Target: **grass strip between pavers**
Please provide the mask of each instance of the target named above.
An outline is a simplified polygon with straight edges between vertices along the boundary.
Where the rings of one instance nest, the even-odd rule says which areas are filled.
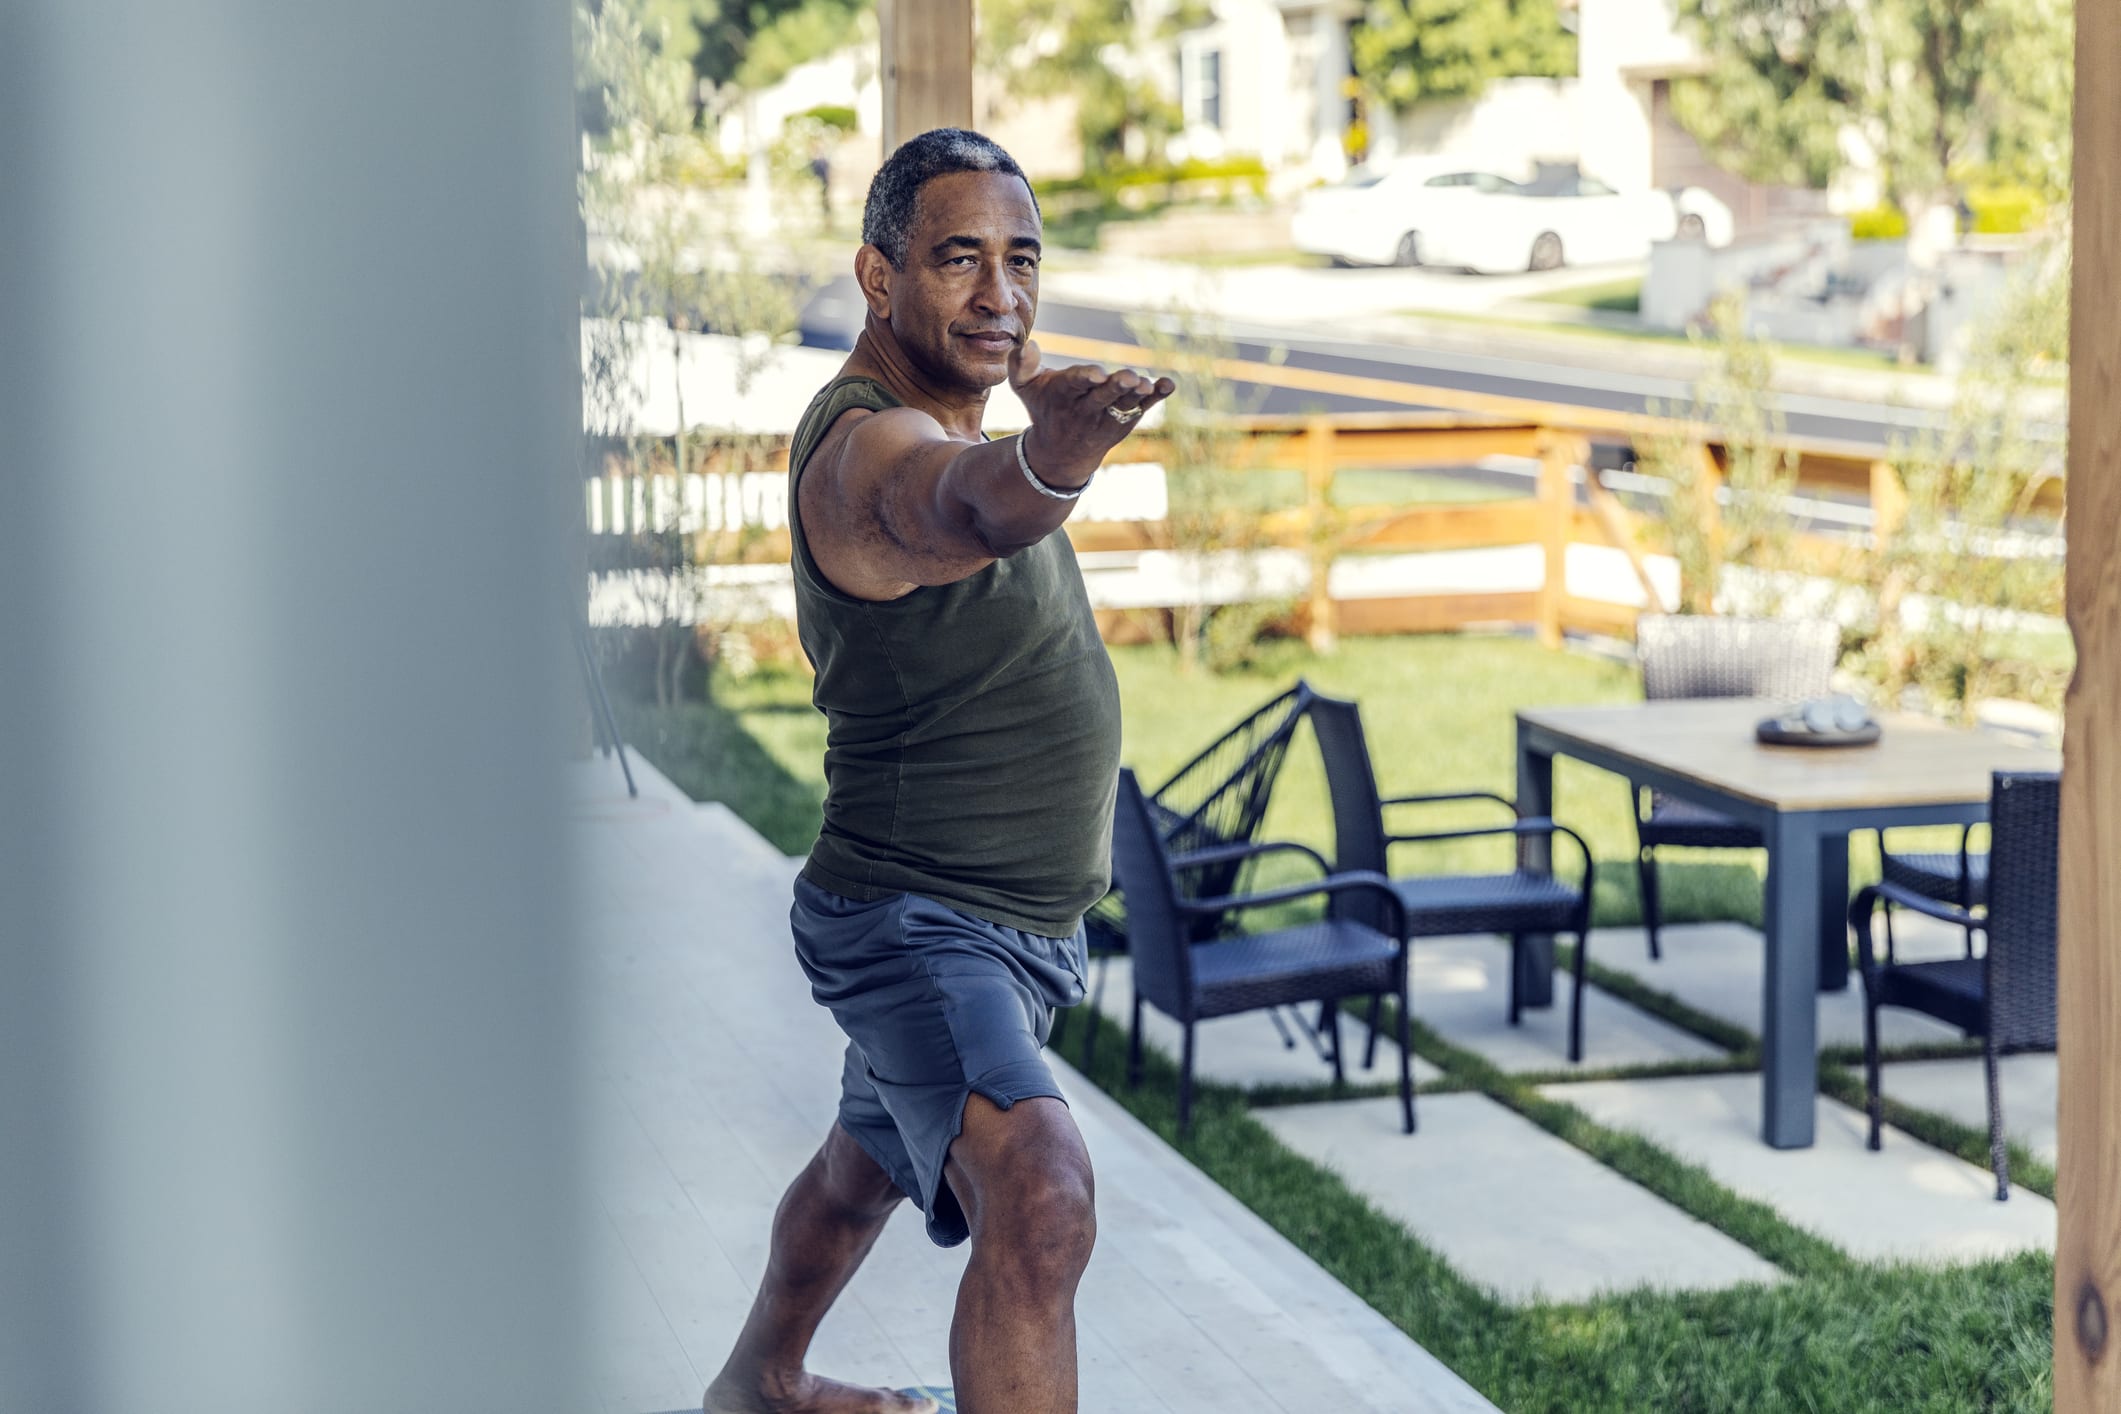
[[[1467,1278],[1329,1171],[1292,1150],[1251,1115],[1244,1090],[1197,1081],[1193,1134],[1182,1143],[1176,1135],[1176,1066],[1162,1051],[1146,1044],[1143,1084],[1125,1085],[1125,1030],[1102,1016],[1085,1018],[1102,1030],[1088,1078],[1415,1341],[1511,1414],[1661,1411],[1712,1414],[1735,1410],[1916,1411],[2049,1410],[2052,1265],[2042,1253],[1946,1268],[1861,1263],[1638,1136],[1611,1130],[1415,1024],[1416,1053],[1443,1068],[1454,1087],[1478,1090],[1779,1265],[1790,1280],[1705,1293],[1630,1291],[1581,1303],[1509,1305]],[[1071,1031],[1070,1059],[1080,1059],[1081,1044]]]

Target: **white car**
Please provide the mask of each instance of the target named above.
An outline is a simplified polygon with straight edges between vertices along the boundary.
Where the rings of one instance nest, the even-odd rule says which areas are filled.
[[[1653,241],[1687,235],[1719,246],[1731,240],[1733,222],[1728,206],[1701,189],[1620,193],[1598,180],[1568,171],[1523,184],[1495,172],[1404,163],[1383,173],[1359,171],[1341,184],[1305,193],[1291,229],[1297,249],[1350,263],[1440,266],[1493,273],[1554,269],[1566,263],[1591,264],[1645,258]]]
[[[1440,166],[1430,162],[1403,162],[1386,169],[1356,168],[1340,183],[1303,193],[1291,227],[1296,249],[1349,263],[1375,265],[1414,265],[1426,263],[1430,232],[1467,223],[1467,204],[1481,193],[1513,188],[1518,184],[1498,174]]]

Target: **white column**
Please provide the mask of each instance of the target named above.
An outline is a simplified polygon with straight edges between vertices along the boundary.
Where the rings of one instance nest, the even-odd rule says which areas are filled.
[[[1328,3],[1314,12],[1314,23],[1317,27],[1317,54],[1316,87],[1318,115],[1311,160],[1329,175],[1342,171],[1345,164],[1341,154],[1341,142],[1346,126],[1347,99],[1342,89],[1351,69],[1351,57],[1344,20],[1336,7]],[[1377,125],[1372,122],[1373,144]]]
[[[580,415],[569,15],[565,0],[472,6],[393,0],[290,6],[220,0],[7,0],[0,16],[0,920],[0,1410],[201,1413],[587,1409],[576,1353],[581,1338],[574,978],[560,835],[560,754],[575,690],[566,659],[563,519]]]

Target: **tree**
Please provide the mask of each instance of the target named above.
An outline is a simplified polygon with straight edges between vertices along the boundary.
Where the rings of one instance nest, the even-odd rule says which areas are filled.
[[[2068,342],[2070,248],[2058,240],[2037,254],[1980,330],[1943,426],[1896,449],[1908,503],[1897,525],[1882,527],[1869,560],[1875,607],[1872,637],[1857,662],[1890,703],[1914,687],[1928,708],[1970,723],[1982,700],[2015,696],[2057,709],[2067,677],[2067,655],[2039,651],[2040,641],[2067,642],[2060,628],[2064,590],[2061,530],[2043,494],[2063,470],[2065,413],[2043,405]]]
[[[1352,39],[1356,70],[1368,89],[1402,109],[1424,99],[1476,98],[1492,78],[1516,76],[1563,76],[1576,72],[1575,39],[1562,26],[1555,0],[1373,0],[1366,19]]]
[[[1173,34],[1204,21],[1206,8],[1189,2],[1168,11],[1143,0],[984,0],[980,7],[979,60],[982,71],[1001,76],[1010,95],[1037,98],[1069,93],[1077,99],[1078,127],[1086,168],[1093,173],[1116,171],[1143,160],[1183,126],[1178,106],[1141,58],[1145,39]]]
[[[862,35],[873,45],[874,0],[755,0],[743,10],[744,24],[722,24],[711,32],[726,50],[707,77],[752,91],[771,86],[800,64],[834,53]]]
[[[1952,198],[1976,172],[2028,184],[2052,196],[2068,183],[2072,24],[2068,0],[1717,0],[1681,0],[1682,17],[1712,66],[1706,76],[1674,83],[1673,111],[1718,161],[1756,181],[1822,187],[1850,160],[1845,137],[1856,136],[1878,157],[1889,194],[1913,215]]]
[[[756,90],[771,85],[797,65],[843,47],[857,18],[874,10],[874,0],[581,0],[577,7],[581,20],[593,24],[601,21],[607,9],[619,9],[638,32],[647,51],[657,59],[675,61],[671,75],[686,78],[686,104],[696,107],[699,83]],[[605,127],[591,111],[589,126],[595,132]]]
[[[770,354],[772,340],[793,326],[796,312],[787,284],[761,272],[735,233],[737,222],[713,194],[687,185],[686,174],[701,167],[705,144],[694,120],[691,73],[664,31],[647,27],[653,0],[606,0],[577,6],[578,75],[603,125],[580,179],[580,209],[585,228],[604,254],[586,328],[588,430],[613,451],[608,470],[631,483],[624,499],[627,547],[623,570],[647,619],[655,647],[655,692],[660,705],[679,701],[698,629],[711,617],[707,567],[729,536],[704,523],[693,474],[714,454],[736,471],[752,469],[759,456],[753,441],[710,432],[713,410],[685,406],[681,377],[685,332],[701,326],[742,339],[734,379],[740,395]],[[667,361],[678,392],[674,436],[643,434],[637,424],[656,363]]]
[[[1178,389],[1161,407],[1159,430],[1166,494],[1165,535],[1179,565],[1182,592],[1172,609],[1172,635],[1182,671],[1190,674],[1203,664],[1217,674],[1250,666],[1266,628],[1289,615],[1293,605],[1261,594],[1259,559],[1272,543],[1261,522],[1263,507],[1235,467],[1251,451],[1238,418],[1250,410],[1237,387],[1217,367],[1235,353],[1221,327],[1196,311],[1174,306],[1159,317],[1130,321],[1130,328],[1156,367],[1170,372]]]
[[[1726,295],[1711,307],[1708,338],[1713,340],[1711,365],[1694,387],[1691,406],[1674,409],[1651,408],[1675,419],[1672,429],[1642,436],[1635,449],[1641,470],[1665,480],[1669,489],[1660,506],[1661,529],[1680,570],[1680,613],[1713,614],[1734,597],[1728,568],[1752,572],[1742,599],[1745,612],[1772,615],[1778,604],[1791,561],[1793,529],[1787,502],[1797,485],[1798,459],[1785,445],[1783,417],[1774,402],[1772,350],[1745,333],[1742,298]],[[1713,459],[1707,440],[1722,444],[1722,461]]]

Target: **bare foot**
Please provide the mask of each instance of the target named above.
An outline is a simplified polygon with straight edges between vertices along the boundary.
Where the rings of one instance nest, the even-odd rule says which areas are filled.
[[[798,1375],[794,1383],[775,1388],[745,1386],[724,1371],[707,1389],[703,1402],[703,1414],[938,1414],[939,1407],[933,1399],[903,1395],[889,1390],[850,1385],[805,1373]]]

